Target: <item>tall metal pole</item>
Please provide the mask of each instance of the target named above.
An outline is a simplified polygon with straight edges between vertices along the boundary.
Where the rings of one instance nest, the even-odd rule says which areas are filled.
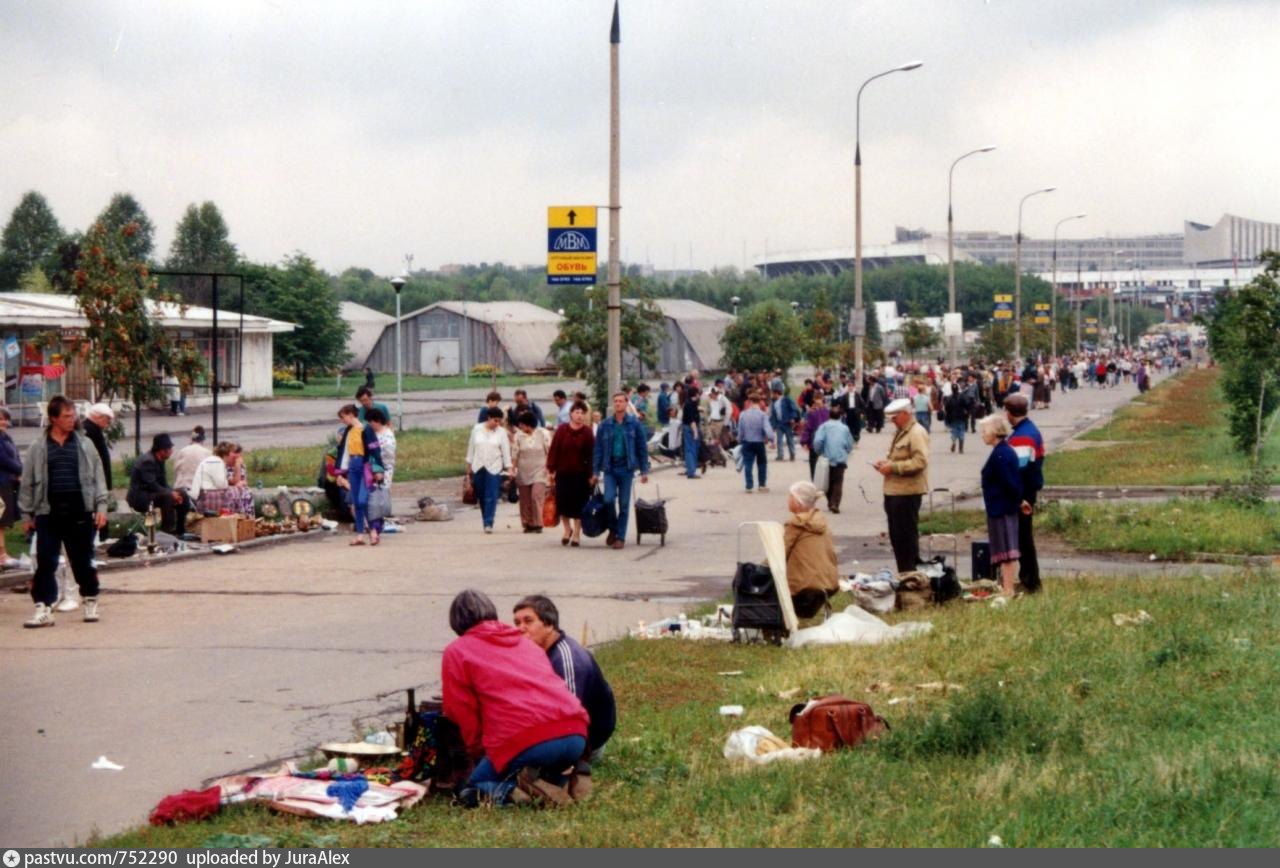
[[[1025,195],[1020,201],[1018,215],[1017,233],[1015,239],[1015,342],[1014,357],[1020,362],[1022,357],[1021,350],[1021,278],[1020,255],[1022,236],[1022,220],[1023,206],[1028,198],[1037,195],[1054,191],[1057,187],[1047,187]]]
[[[397,431],[403,430],[402,369],[401,324],[401,291],[407,280],[404,276],[397,276],[390,281],[395,292],[396,302],[396,322],[395,341],[397,396],[397,411],[396,427]]]
[[[954,255],[954,239],[952,202],[953,176],[956,165],[962,160],[970,156],[995,150],[995,146],[987,146],[967,152],[954,160],[950,167],[948,175],[948,206],[947,219],[948,241],[948,283],[949,313],[956,313],[956,297]],[[957,363],[957,343],[956,336],[952,335],[949,339],[949,364],[953,369]]]
[[[211,343],[212,379],[212,443],[218,443],[219,397],[218,323],[219,281],[219,274],[214,274],[212,280],[212,320]]]
[[[910,71],[921,67],[923,62],[912,62],[872,76],[862,83],[857,92],[855,104],[855,288],[854,310],[850,326],[857,324],[857,333],[854,340],[857,388],[861,388],[864,372],[864,345],[866,326],[866,315],[863,307],[862,250],[861,160],[860,145],[860,101],[863,90],[871,81],[899,71]]]
[[[618,0],[615,0],[610,35],[610,125],[609,206],[610,218],[607,317],[608,336],[607,341],[607,383],[610,396],[619,390],[621,378],[621,303],[619,250],[620,240],[620,99],[619,76],[620,27]]]
[[[1077,248],[1077,274],[1076,289],[1075,322],[1076,331],[1075,350],[1078,357],[1082,353],[1081,325],[1083,298],[1083,288],[1081,278],[1081,254],[1082,244],[1078,243]]]
[[[1063,223],[1078,219],[1083,219],[1087,214],[1078,214],[1059,220],[1054,226],[1052,264],[1051,311],[1051,357],[1057,359],[1057,298],[1058,294],[1057,273],[1058,230]]]

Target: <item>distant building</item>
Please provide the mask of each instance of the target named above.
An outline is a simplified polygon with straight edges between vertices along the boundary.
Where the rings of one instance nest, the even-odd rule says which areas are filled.
[[[90,378],[84,358],[72,349],[88,325],[73,296],[61,294],[0,292],[0,343],[4,349],[4,403],[13,406],[29,405],[33,409],[58,393],[77,401],[97,400],[98,390]],[[218,378],[222,393],[249,399],[273,396],[273,335],[294,331],[295,324],[228,311],[219,311],[217,337]],[[149,312],[175,340],[191,341],[202,354],[212,374],[213,346],[213,311],[208,308],[147,301]],[[198,404],[210,394],[208,382],[197,383],[192,402]],[[52,346],[41,346],[36,337],[56,333],[60,339]]]
[[[340,306],[340,317],[351,327],[346,348],[349,356],[342,369],[359,371],[365,368],[370,355],[387,326],[395,322],[395,317],[350,301],[341,301]]]
[[[1058,269],[1074,268],[1078,258],[1084,271],[1101,271],[1134,263],[1145,269],[1177,269],[1191,266],[1251,265],[1264,249],[1280,249],[1280,223],[1272,223],[1225,215],[1213,226],[1187,221],[1182,234],[1172,233],[1057,240]],[[893,245],[863,245],[863,268],[867,270],[905,262],[947,263],[947,233],[897,227]],[[776,254],[756,262],[755,267],[767,278],[789,273],[834,274],[854,268],[854,251],[850,248],[789,254]],[[987,231],[958,231],[954,237],[956,262],[973,261],[989,264],[1013,265],[1017,246],[1014,235]],[[1053,270],[1054,239],[1030,238],[1024,232],[1020,256],[1023,273],[1049,273]]]
[[[504,372],[525,372],[555,370],[550,356],[551,346],[558,334],[562,317],[551,311],[523,301],[483,302],[445,301],[432,304],[403,315],[401,332],[402,368],[403,372],[439,376],[455,375],[483,364],[492,365]],[[366,359],[367,365],[377,371],[395,371],[395,318],[384,329]]]
[[[720,339],[728,325],[734,321],[734,317],[728,313],[692,300],[661,298],[650,300],[664,315],[665,338],[659,350],[657,368],[642,367],[634,357],[627,355],[623,361],[623,376],[637,378],[657,374],[683,374],[692,369],[703,371],[716,371],[724,368]],[[635,300],[626,300],[626,304],[635,304]]]

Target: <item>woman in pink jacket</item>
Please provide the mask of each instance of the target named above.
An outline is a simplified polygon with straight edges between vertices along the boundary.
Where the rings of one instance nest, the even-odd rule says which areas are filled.
[[[589,716],[553,669],[545,652],[513,627],[498,621],[494,604],[481,591],[464,590],[452,601],[449,616],[450,626],[459,637],[446,647],[442,662],[443,713],[458,726],[470,756],[478,762],[458,797],[458,802],[471,808],[485,801],[498,805],[535,800],[565,805],[572,800],[565,789],[566,773],[586,751]]]

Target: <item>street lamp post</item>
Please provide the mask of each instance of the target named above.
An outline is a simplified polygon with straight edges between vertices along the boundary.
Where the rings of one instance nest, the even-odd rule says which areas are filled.
[[[792,301],[790,304],[791,310],[792,308],[793,315],[798,315],[798,311],[801,304],[797,301]]]
[[[395,292],[396,302],[396,319],[395,342],[396,365],[397,403],[397,415],[396,426],[398,432],[403,430],[402,372],[401,327],[401,291],[406,282],[406,278],[399,274],[390,281]]]
[[[738,311],[739,305],[741,300],[739,296],[735,295],[730,300],[733,307],[733,316],[736,318],[738,315]]]
[[[1083,218],[1088,215],[1082,213],[1059,220],[1054,227],[1052,260],[1051,313],[1051,357],[1057,359],[1057,324],[1056,320],[1058,287],[1057,282],[1057,272],[1058,230],[1063,223]]]
[[[964,153],[952,162],[948,175],[948,209],[947,218],[948,240],[948,281],[949,313],[956,313],[956,289],[955,284],[953,219],[952,200],[953,176],[956,165],[962,160],[970,156],[995,150],[995,146],[987,146]],[[953,369],[957,363],[957,343],[956,336],[952,335],[949,339],[949,364]]]
[[[855,288],[854,311],[851,321],[851,329],[856,327],[855,341],[856,383],[860,389],[863,380],[864,366],[864,345],[866,325],[866,317],[863,308],[862,257],[861,159],[860,146],[860,101],[863,89],[872,81],[895,72],[915,70],[923,65],[919,60],[899,66],[872,76],[863,82],[857,92],[855,104]]]
[[[1037,190],[1027,194],[1020,200],[1018,216],[1018,227],[1015,242],[1015,358],[1021,362],[1021,278],[1020,255],[1022,236],[1022,220],[1023,206],[1027,199],[1040,194],[1047,193],[1057,190],[1056,185]]]

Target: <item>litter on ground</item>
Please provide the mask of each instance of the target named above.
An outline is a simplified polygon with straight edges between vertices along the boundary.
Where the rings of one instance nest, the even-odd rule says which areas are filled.
[[[821,756],[821,751],[814,748],[796,748],[767,729],[759,726],[750,726],[737,730],[729,735],[723,749],[723,756],[729,760],[741,760],[758,765],[763,765],[778,761],[796,761],[813,759]]]
[[[100,770],[112,770],[116,771],[123,770],[123,766],[111,761],[104,755],[101,756],[91,764],[91,769]]]
[[[1146,610],[1138,610],[1137,612],[1131,613],[1114,613],[1112,616],[1113,623],[1117,626],[1137,626],[1152,622],[1154,619]]]
[[[900,640],[932,631],[932,624],[928,622],[913,621],[890,625],[879,618],[856,606],[850,606],[842,612],[832,615],[822,625],[796,630],[785,643],[788,647],[796,648],[812,645],[847,644],[862,644],[871,645]]]

